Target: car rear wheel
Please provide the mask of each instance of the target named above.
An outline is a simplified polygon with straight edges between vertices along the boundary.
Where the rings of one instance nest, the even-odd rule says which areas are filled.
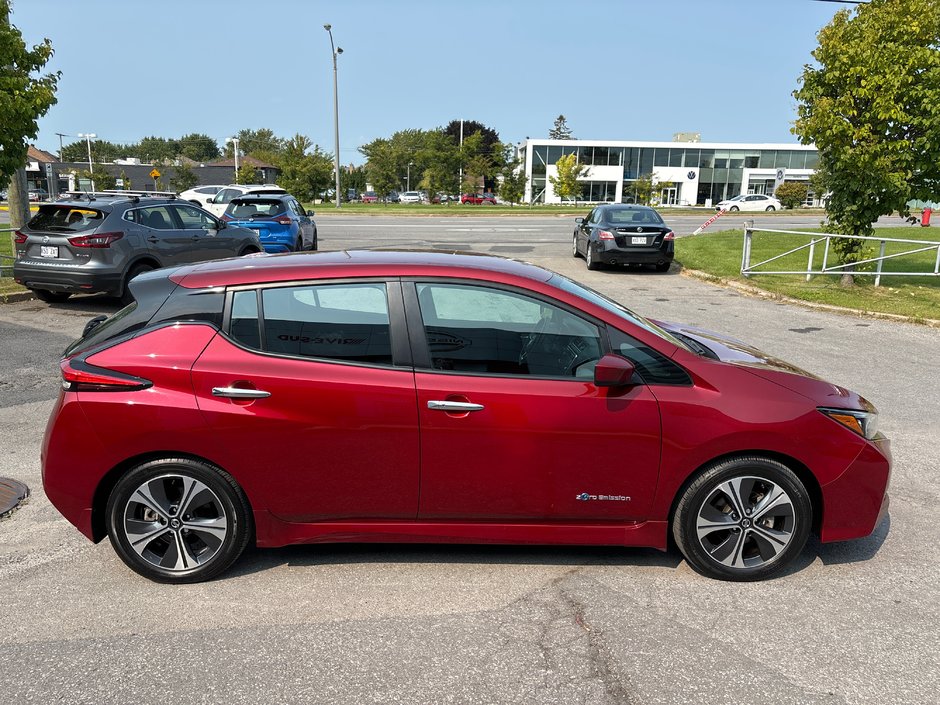
[[[592,246],[590,242],[588,242],[586,247],[585,258],[587,269],[592,271],[599,270],[600,264],[597,260],[594,254]]]
[[[152,266],[148,264],[138,264],[132,267],[125,278],[122,292],[120,297],[120,301],[122,305],[126,306],[130,304],[135,300],[129,289],[129,283],[137,276],[143,273],[154,270]]]
[[[778,461],[758,456],[745,456],[721,461],[704,470],[684,491],[677,505],[672,527],[676,543],[690,565],[701,574],[722,580],[751,581],[767,578],[785,568],[802,550],[808,537],[812,520],[812,507],[808,491],[793,471]]]
[[[48,303],[62,303],[70,298],[71,294],[66,292],[56,292],[48,290],[38,289],[34,289],[33,292],[41,301]]]
[[[765,209],[765,211],[770,212],[775,211],[775,207],[771,205]]]
[[[303,250],[304,249],[302,236],[299,236],[295,244],[294,250],[295,252],[299,252]]]
[[[106,511],[108,533],[115,551],[132,570],[154,581],[168,583],[191,583],[211,579],[226,569],[241,555],[251,536],[250,507],[243,493],[231,476],[206,463],[186,458],[174,458],[146,462],[132,469],[117,483],[109,498]]]

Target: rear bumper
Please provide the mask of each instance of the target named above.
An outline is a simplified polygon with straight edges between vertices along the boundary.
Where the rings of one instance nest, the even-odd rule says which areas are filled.
[[[596,257],[601,263],[610,265],[625,264],[658,264],[672,262],[674,258],[674,245],[671,241],[666,243],[665,247],[658,248],[642,247],[621,247],[613,243],[604,243],[603,248],[595,251]]]
[[[15,260],[13,271],[14,280],[30,289],[41,289],[58,292],[78,293],[119,292],[122,285],[122,274],[118,272],[109,272],[98,270],[82,270],[78,267],[40,265]]]

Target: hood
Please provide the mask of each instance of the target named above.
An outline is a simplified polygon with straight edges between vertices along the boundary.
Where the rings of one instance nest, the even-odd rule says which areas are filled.
[[[797,366],[765,353],[746,343],[724,335],[692,326],[672,322],[652,321],[669,332],[688,337],[707,347],[722,362],[734,365],[762,378],[798,393],[814,401],[817,405],[838,408],[866,410],[874,407],[857,393],[827,381]]]

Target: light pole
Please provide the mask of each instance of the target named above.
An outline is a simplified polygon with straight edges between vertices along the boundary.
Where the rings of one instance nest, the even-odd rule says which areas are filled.
[[[89,171],[91,178],[91,191],[93,192],[96,190],[93,172],[93,165],[91,147],[91,140],[98,136],[94,133],[77,133],[78,137],[86,139],[88,153]]]
[[[333,64],[334,82],[334,120],[335,142],[335,202],[336,208],[340,208],[340,152],[339,139],[338,116],[338,89],[337,66],[337,59],[338,55],[343,53],[343,49],[334,45],[331,29],[331,24],[323,24],[330,37]]]
[[[239,176],[238,171],[239,173],[239,138],[235,137],[230,137],[225,139],[226,143],[233,142],[233,146],[235,169],[235,176],[234,181],[237,185]]]
[[[409,161],[406,174],[407,186],[406,190],[410,192],[410,168],[413,164],[414,163]]]

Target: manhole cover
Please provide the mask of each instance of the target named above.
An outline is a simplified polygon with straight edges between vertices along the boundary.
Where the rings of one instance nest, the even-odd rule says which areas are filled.
[[[17,508],[21,502],[29,496],[29,489],[25,484],[15,480],[0,477],[0,518],[4,518]]]

